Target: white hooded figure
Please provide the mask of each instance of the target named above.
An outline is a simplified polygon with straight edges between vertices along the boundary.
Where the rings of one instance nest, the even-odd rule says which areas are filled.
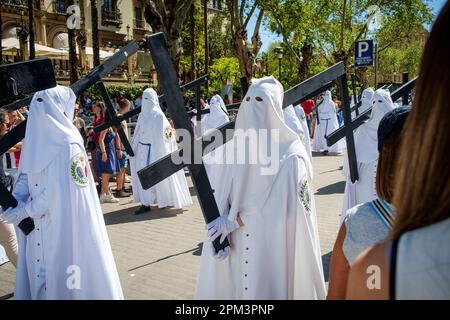
[[[319,119],[319,123],[315,126],[313,142],[312,151],[318,152],[323,151],[327,151],[333,153],[341,153],[345,147],[345,140],[342,139],[330,147],[327,146],[326,137],[339,128],[337,116],[337,111],[336,106],[332,99],[331,91],[326,91],[323,102],[321,104],[317,109]]]
[[[378,89],[374,94],[372,100],[373,107],[371,113],[370,119],[359,127],[357,129],[354,134],[355,146],[355,150],[357,161],[359,180],[354,183],[351,182],[347,157],[344,158],[343,174],[346,176],[346,185],[344,195],[344,200],[341,217],[341,222],[345,217],[347,210],[359,204],[372,201],[377,198],[376,189],[376,176],[378,157],[378,143],[377,132],[379,124],[384,115],[395,108],[388,90]]]
[[[358,113],[361,114],[372,106],[372,99],[374,94],[374,90],[371,88],[367,88],[362,92],[361,99],[361,104],[358,110]],[[355,118],[356,116],[355,110],[353,113],[352,111],[352,118]]]
[[[283,111],[285,122],[289,128],[293,130],[299,137],[302,142],[311,161],[312,161],[312,156],[310,139],[309,130],[306,121],[306,116],[303,109],[299,106],[295,107],[295,108],[291,105],[283,109]]]
[[[204,135],[209,131],[218,128],[224,124],[229,122],[229,120],[225,105],[222,99],[219,95],[214,95],[210,101],[210,113],[205,115],[205,117],[202,121],[202,135]],[[220,146],[203,156],[203,160],[208,176],[211,185],[213,189],[216,189],[216,185],[222,170],[224,162],[224,146]]]
[[[267,77],[254,80],[240,106],[236,121],[233,139],[225,145],[228,165],[224,169],[223,179],[215,195],[219,210],[223,214],[208,225],[203,248],[196,292],[196,299],[325,299],[325,287],[312,186],[312,168],[304,147],[296,134],[285,124],[282,109],[283,87],[274,77]],[[223,240],[227,235],[231,246],[215,254],[212,243],[216,237]],[[251,161],[231,162],[234,157],[233,153],[241,156],[258,155]],[[248,143],[252,135],[256,135],[258,139]],[[269,157],[269,161],[264,156]]]
[[[217,128],[226,123],[229,122],[228,114],[223,100],[220,95],[215,95],[211,98],[209,106],[210,113],[206,114],[202,120],[202,135],[204,135],[206,131]]]
[[[140,209],[135,213],[141,213],[151,210],[149,206],[154,204],[161,208],[169,206],[173,206],[177,208],[192,204],[192,201],[184,172],[185,171],[181,170],[147,190],[143,189],[137,174],[138,171],[176,150],[177,146],[175,132],[160,107],[156,90],[149,88],[143,92],[142,103],[142,110],[139,115],[134,134],[131,143],[135,156],[130,158],[133,193],[133,201],[142,204]]]
[[[70,88],[58,86],[51,89],[37,92],[32,99],[21,156],[18,179],[15,184],[13,195],[19,202],[18,206],[3,213],[0,218],[16,225],[29,215],[34,221],[35,229],[26,236],[18,228],[19,254],[16,278],[15,299],[124,299],[93,177],[88,164],[88,157],[83,145],[83,139],[72,121],[76,97]]]

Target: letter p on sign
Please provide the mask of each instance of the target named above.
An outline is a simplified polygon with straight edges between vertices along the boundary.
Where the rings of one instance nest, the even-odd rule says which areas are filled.
[[[363,55],[363,53],[367,52],[369,49],[369,45],[368,43],[364,41],[360,41],[359,43],[358,41],[358,56],[360,59]]]

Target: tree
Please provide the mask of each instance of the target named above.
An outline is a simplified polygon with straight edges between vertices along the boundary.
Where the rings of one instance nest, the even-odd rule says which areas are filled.
[[[393,46],[400,42],[407,42],[411,35],[416,31],[418,27],[430,22],[432,17],[430,9],[425,0],[407,0],[401,1],[379,0],[357,0],[353,1],[341,0],[337,1],[315,0],[270,0],[263,3],[268,12],[269,28],[283,37],[283,45],[291,51],[297,59],[297,63],[303,64],[303,70],[299,72],[299,81],[307,76],[309,65],[317,58],[325,60],[328,66],[342,60],[348,72],[352,72],[354,68],[354,44],[356,40],[368,37],[377,38],[381,51]],[[371,31],[368,27],[369,13],[368,8],[374,5],[378,6],[381,19],[381,26],[379,30]],[[354,70],[366,86],[368,68]],[[302,51],[301,48],[307,44],[312,51]]]
[[[233,49],[235,57],[238,58],[241,74],[251,80],[255,63],[255,59],[261,46],[261,41],[259,31],[264,15],[264,7],[261,6],[261,0],[227,0],[227,6],[230,13],[231,31],[233,42]],[[257,16],[256,21],[251,40],[252,49],[250,48],[247,42],[247,27],[251,18],[257,9],[259,9]]]
[[[93,57],[93,63],[94,67],[100,65],[99,41],[98,22],[98,11],[97,7],[96,0],[90,0],[91,8],[91,15],[92,31],[92,35]]]
[[[145,8],[144,15],[146,20],[150,25],[154,32],[163,32],[165,35],[167,47],[168,50],[177,74],[179,76],[179,67],[181,51],[180,49],[182,26],[185,19],[194,0],[173,0],[169,1],[155,0],[145,0]]]
[[[239,68],[239,62],[237,58],[233,57],[222,57],[214,60],[210,68],[210,73],[212,81],[211,84],[211,89],[216,92],[220,92],[223,86],[227,84],[239,84],[240,73]]]

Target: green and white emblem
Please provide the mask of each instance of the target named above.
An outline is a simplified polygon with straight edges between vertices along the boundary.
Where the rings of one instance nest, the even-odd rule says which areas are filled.
[[[74,157],[71,163],[70,168],[70,174],[73,180],[77,185],[82,186],[86,186],[88,183],[88,171],[86,163],[83,155],[79,155],[79,156]]]
[[[305,209],[305,210],[309,215],[311,212],[311,199],[307,180],[305,180],[301,183],[300,190],[300,199],[302,204]]]

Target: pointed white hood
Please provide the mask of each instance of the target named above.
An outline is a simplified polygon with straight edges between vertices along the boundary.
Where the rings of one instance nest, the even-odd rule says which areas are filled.
[[[76,97],[72,89],[61,86],[56,87],[35,93],[31,102],[27,121],[26,132],[21,153],[20,166],[22,172],[29,174],[40,172],[61,152],[62,148],[66,147],[71,143],[77,143],[83,148],[83,139],[77,129],[72,122],[74,111]]]
[[[355,135],[355,145],[357,160],[358,162],[367,163],[374,161],[378,158],[378,145],[377,132],[379,124],[384,115],[394,109],[394,105],[391,98],[389,90],[379,89],[374,94],[372,100],[373,106],[370,119],[356,130]]]

